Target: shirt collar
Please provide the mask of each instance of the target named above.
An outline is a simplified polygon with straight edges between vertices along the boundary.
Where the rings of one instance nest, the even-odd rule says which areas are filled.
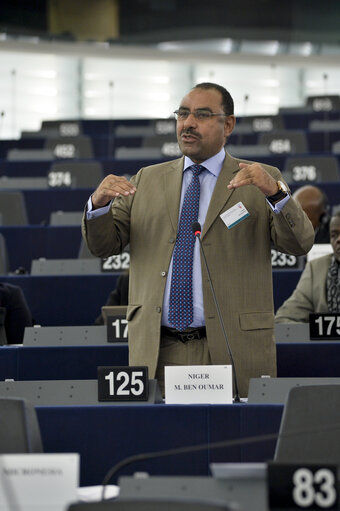
[[[201,163],[206,169],[216,177],[218,177],[223,165],[225,157],[225,151],[223,147],[218,153],[206,160]],[[189,157],[185,156],[184,159],[184,163],[183,172],[190,166],[195,164]]]

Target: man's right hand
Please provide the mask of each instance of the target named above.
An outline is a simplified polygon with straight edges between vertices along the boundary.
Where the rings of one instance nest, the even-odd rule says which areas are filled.
[[[132,195],[136,192],[136,188],[124,177],[110,174],[104,178],[95,191],[91,196],[93,209],[101,208],[105,206],[113,199],[120,195],[127,196]]]

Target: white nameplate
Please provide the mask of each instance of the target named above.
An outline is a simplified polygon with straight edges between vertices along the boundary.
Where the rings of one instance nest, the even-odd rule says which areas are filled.
[[[199,366],[165,366],[165,404],[189,404],[196,403],[225,404],[232,403],[232,365],[203,365]]]
[[[249,216],[249,213],[245,207],[242,202],[239,202],[233,206],[229,209],[220,215],[221,218],[228,228],[229,229],[230,229],[236,225]]]
[[[75,453],[65,454],[10,454],[0,455],[0,511],[7,511],[65,511],[70,503],[77,501],[77,488],[79,484],[79,454]]]

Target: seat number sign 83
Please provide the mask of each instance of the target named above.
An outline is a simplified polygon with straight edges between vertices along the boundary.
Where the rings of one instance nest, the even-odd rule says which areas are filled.
[[[144,401],[148,399],[148,368],[145,366],[132,366],[128,367],[122,366],[101,366],[97,368],[98,374],[98,401]]]
[[[302,466],[287,464],[272,463],[268,465],[268,480],[269,502],[270,509],[274,510],[303,509],[313,510],[328,509],[338,509],[338,494],[337,467],[334,465],[323,465],[307,464]]]

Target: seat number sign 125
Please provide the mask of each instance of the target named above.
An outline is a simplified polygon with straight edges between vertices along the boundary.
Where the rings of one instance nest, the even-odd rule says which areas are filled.
[[[145,366],[101,366],[97,368],[98,374],[98,401],[146,401],[148,398],[148,368]]]

